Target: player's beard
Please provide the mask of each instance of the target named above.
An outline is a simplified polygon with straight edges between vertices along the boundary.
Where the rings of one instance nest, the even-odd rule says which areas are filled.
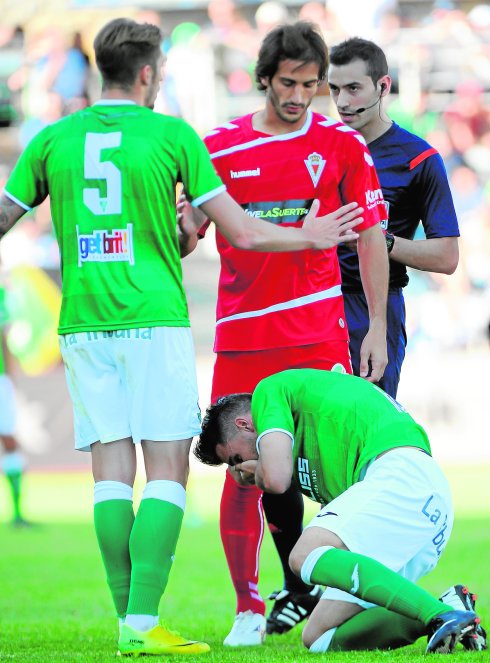
[[[279,96],[275,91],[271,82],[267,90],[267,99],[272,106],[278,118],[282,121],[289,124],[295,124],[301,120],[305,115],[308,108],[311,103],[311,101],[307,104],[298,104],[301,108],[300,112],[294,115],[287,113],[286,108],[289,104],[280,102]]]
[[[156,98],[158,92],[159,91],[154,89],[154,85],[152,84],[153,85],[149,88],[146,96],[144,105],[148,108],[153,109],[155,104]]]
[[[146,96],[144,102],[145,107],[152,109],[154,108],[155,103],[158,93],[160,85],[160,81],[157,74],[156,68],[152,67],[153,74],[151,83],[148,88]]]

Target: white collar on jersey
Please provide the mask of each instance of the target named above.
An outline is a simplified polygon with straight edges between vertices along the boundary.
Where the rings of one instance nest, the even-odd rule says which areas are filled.
[[[302,127],[296,131],[283,134],[265,135],[250,141],[229,147],[210,154],[211,159],[213,159],[227,155],[236,152],[250,149],[257,146],[272,143],[292,140],[300,136],[307,134],[313,122],[313,115],[310,109],[307,109],[306,118]],[[237,128],[239,126],[233,124],[233,120],[223,126],[227,129]],[[217,131],[206,134],[209,136],[213,135]]]

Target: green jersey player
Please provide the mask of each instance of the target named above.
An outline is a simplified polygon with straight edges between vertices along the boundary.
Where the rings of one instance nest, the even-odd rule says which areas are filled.
[[[5,329],[9,319],[6,301],[6,290],[0,280],[0,408],[0,444],[4,451],[1,461],[1,467],[9,485],[12,499],[13,515],[12,525],[21,526],[28,524],[21,514],[21,497],[22,477],[25,464],[25,460],[15,435],[15,402],[13,385],[7,369],[7,353],[5,340]]]
[[[477,639],[484,646],[484,633],[473,610],[459,610],[436,599],[413,583],[433,569],[446,545],[454,520],[448,483],[432,456],[426,433],[399,404],[378,387],[352,375],[309,369],[286,370],[262,380],[252,394],[237,394],[224,397],[208,409],[194,454],[203,462],[213,465],[228,463],[267,492],[283,493],[294,479],[303,493],[324,506],[302,533],[290,557],[290,567],[308,583],[328,586],[321,600],[312,613],[303,632],[304,645],[312,651],[391,648],[408,644],[425,634],[429,635],[428,651],[451,652],[460,639],[465,647],[472,650]]]
[[[60,343],[74,409],[76,449],[91,451],[94,481],[94,515],[96,532],[110,588],[120,623],[119,649],[122,654],[203,653],[210,649],[204,642],[189,641],[158,624],[158,609],[173,559],[183,515],[191,438],[201,430],[193,351],[180,262],[195,234],[183,202],[176,221],[175,188],[182,181],[189,199],[215,221],[221,232],[238,248],[273,251],[331,247],[346,239],[354,239],[362,210],[353,203],[322,217],[316,218],[317,203],[302,228],[281,228],[248,217],[228,194],[214,170],[204,144],[185,122],[151,112],[163,73],[162,34],[156,26],[116,18],[101,29],[94,41],[96,61],[102,77],[102,99],[90,108],[78,112],[42,130],[23,152],[0,198],[0,239],[27,210],[50,197],[53,222],[60,250],[62,274],[62,303],[59,326]],[[138,511],[135,517],[131,500],[136,469],[135,442],[142,445],[147,481]]]

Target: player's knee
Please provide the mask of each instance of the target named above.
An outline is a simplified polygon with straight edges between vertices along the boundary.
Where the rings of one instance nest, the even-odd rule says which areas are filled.
[[[302,635],[302,641],[304,646],[308,649],[310,649],[313,643],[320,637],[321,633],[318,627],[314,623],[310,623],[311,620],[309,619],[306,624],[303,630]]]
[[[301,575],[301,569],[306,558],[307,554],[302,548],[296,545],[291,552],[289,558],[289,565],[294,574],[300,577]]]
[[[312,572],[308,563],[306,570],[304,567],[306,561],[310,555],[318,546],[315,539],[312,540],[308,534],[303,533],[302,535],[292,550],[289,557],[289,565],[294,574],[302,578],[305,583],[310,583],[310,580],[308,571]]]

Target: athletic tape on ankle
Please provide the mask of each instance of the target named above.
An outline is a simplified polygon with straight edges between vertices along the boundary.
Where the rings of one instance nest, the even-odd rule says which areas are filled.
[[[314,653],[324,653],[328,651],[331,642],[337,629],[337,626],[327,631],[320,636],[317,640],[313,642],[309,649],[309,652]]]
[[[168,480],[155,480],[147,483],[143,492],[142,499],[147,499],[151,498],[172,503],[185,511],[186,497],[186,490],[180,483]]]
[[[116,481],[101,481],[94,484],[94,505],[105,501],[114,500],[123,500],[132,501],[133,493],[133,489],[131,485]]]
[[[305,583],[310,584],[315,584],[310,581],[311,574],[316,564],[320,557],[327,551],[333,548],[332,546],[322,546],[324,547],[319,547],[310,552],[306,558],[301,568],[301,578]]]

